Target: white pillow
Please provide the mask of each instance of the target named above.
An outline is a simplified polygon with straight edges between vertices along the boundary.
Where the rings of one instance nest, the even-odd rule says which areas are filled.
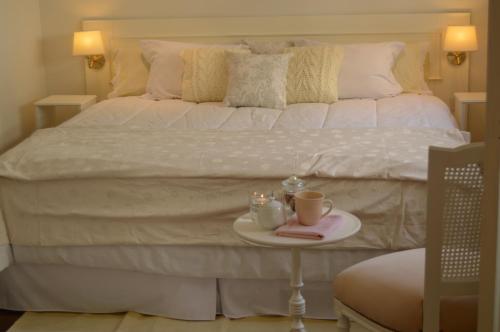
[[[344,45],[344,59],[339,76],[339,94],[340,98],[380,98],[398,95],[402,92],[402,88],[394,76],[392,70],[396,59],[404,47],[404,43],[398,42],[391,42],[387,43],[359,44]]]
[[[400,53],[404,49],[405,44],[401,42],[386,42],[384,43],[344,44],[344,56],[338,80],[339,98],[343,99],[350,98],[372,98],[376,99],[398,95],[402,92],[402,88],[394,76],[392,70],[396,60]],[[295,42],[295,46],[311,46],[324,44],[314,40],[299,40]]]
[[[192,48],[214,47],[235,48],[241,48],[241,45],[218,45],[200,44],[159,40],[141,40],[140,44],[145,58],[150,63],[150,69],[148,81],[146,87],[146,91],[153,99],[168,99],[181,98],[182,92],[183,61],[179,54],[185,49]]]

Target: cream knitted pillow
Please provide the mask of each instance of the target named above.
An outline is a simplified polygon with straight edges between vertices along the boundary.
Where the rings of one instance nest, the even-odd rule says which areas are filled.
[[[222,101],[225,97],[228,80],[225,49],[221,48],[197,48],[193,49],[186,49],[180,53],[184,63],[184,69],[182,85],[182,99],[186,101],[197,102],[215,102]],[[241,50],[235,49],[231,52],[242,53],[250,53],[250,50]]]
[[[343,57],[343,48],[334,46],[315,46],[311,47],[300,47],[288,48],[284,51],[293,55],[290,59],[287,78],[287,104],[302,103],[332,103],[338,101],[338,78]]]

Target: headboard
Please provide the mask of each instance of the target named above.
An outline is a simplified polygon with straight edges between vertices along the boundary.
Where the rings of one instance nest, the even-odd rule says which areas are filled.
[[[126,20],[86,20],[82,22],[82,30],[102,30],[106,51],[106,65],[101,70],[93,70],[86,67],[86,93],[98,95],[98,99],[105,99],[110,89],[111,69],[109,52],[120,43],[137,44],[140,39],[162,39],[217,43],[237,41],[247,38],[260,39],[279,39],[310,38],[339,43],[390,41],[416,42],[423,41],[430,41],[430,47],[426,77],[433,92],[444,101],[451,105],[453,92],[460,91],[468,91],[468,82],[469,64],[467,60],[462,66],[452,66],[448,64],[445,54],[442,50],[443,30],[449,25],[470,25],[470,13],[432,13],[424,14],[342,15],[308,16],[239,17],[207,18],[130,19]]]

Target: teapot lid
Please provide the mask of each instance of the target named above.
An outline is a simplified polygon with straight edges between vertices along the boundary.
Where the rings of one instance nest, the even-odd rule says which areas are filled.
[[[288,190],[286,191],[292,191],[294,192],[304,188],[306,182],[295,175],[291,175],[287,180],[282,181],[282,186]]]

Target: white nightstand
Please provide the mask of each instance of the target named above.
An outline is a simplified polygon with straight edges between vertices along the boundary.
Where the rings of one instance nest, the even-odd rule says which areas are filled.
[[[52,95],[35,102],[36,110],[36,124],[38,129],[46,127],[47,121],[47,112],[46,114],[48,108],[63,107],[67,110],[70,109],[74,110],[75,109],[80,112],[84,110],[90,106],[96,103],[97,97],[96,95]]]
[[[456,115],[457,119],[459,123],[460,129],[467,130],[468,114],[468,105],[476,103],[486,103],[487,100],[485,92],[458,92],[454,94],[455,100],[455,107],[454,111]]]

